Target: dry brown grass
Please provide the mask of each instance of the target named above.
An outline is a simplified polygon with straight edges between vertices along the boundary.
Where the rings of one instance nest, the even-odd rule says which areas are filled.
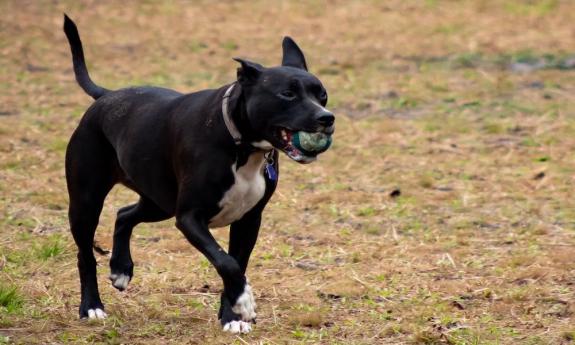
[[[429,1],[193,2],[152,2],[72,1],[56,2],[0,1],[0,197],[0,343],[218,344],[222,343],[429,344],[570,344],[575,336],[575,199],[572,192],[575,179],[575,73],[562,64],[573,53],[575,4],[569,0]],[[338,121],[334,147],[315,164],[303,167],[283,159],[280,186],[266,212],[263,228],[248,271],[258,302],[258,323],[253,333],[242,337],[222,334],[216,321],[220,281],[212,268],[179,234],[171,222],[139,226],[134,235],[135,278],[125,294],[115,291],[106,279],[108,258],[99,256],[101,292],[111,319],[94,323],[76,320],[79,297],[74,246],[68,232],[63,157],[67,140],[90,101],[74,83],[68,47],[60,27],[64,10],[77,20],[95,81],[110,88],[136,84],[162,85],[184,91],[217,86],[234,79],[235,66],[230,57],[240,55],[271,65],[279,63],[281,35],[292,34],[307,53],[308,63],[327,86]],[[133,193],[117,187],[107,201],[96,238],[102,247],[111,248],[111,230],[116,209],[136,199]],[[511,70],[527,67],[546,57],[549,68],[522,72]],[[225,244],[227,230],[215,230],[215,236]],[[17,288],[17,294],[2,298],[12,286]],[[400,189],[400,197],[389,196]]]

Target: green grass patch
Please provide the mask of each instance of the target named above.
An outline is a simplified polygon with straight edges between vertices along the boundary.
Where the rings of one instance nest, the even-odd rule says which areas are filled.
[[[22,297],[19,293],[17,288],[13,286],[9,286],[0,284],[0,310],[2,309],[9,313],[13,313],[19,311],[24,303],[24,299]]]
[[[38,259],[45,261],[59,256],[64,252],[64,245],[62,240],[59,235],[54,235],[41,243],[36,245],[34,249],[35,255]]]
[[[545,0],[525,1],[515,0],[513,1],[505,1],[504,6],[505,10],[510,13],[515,15],[528,16],[543,16],[549,14],[553,12],[558,8],[559,2],[558,0]]]

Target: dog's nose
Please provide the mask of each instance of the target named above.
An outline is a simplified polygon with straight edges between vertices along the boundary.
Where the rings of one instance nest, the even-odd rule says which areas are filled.
[[[327,127],[325,128],[330,127],[334,124],[335,118],[335,117],[332,112],[327,111],[323,111],[316,115],[316,119],[318,123],[322,126]]]

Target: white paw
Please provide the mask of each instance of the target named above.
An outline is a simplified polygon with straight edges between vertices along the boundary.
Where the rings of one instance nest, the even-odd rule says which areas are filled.
[[[256,311],[255,313],[256,305],[255,300],[252,291],[251,286],[246,282],[245,287],[244,285],[244,290],[237,300],[235,304],[232,308],[232,311],[237,314],[241,315],[243,321],[251,321],[256,318]]]
[[[122,290],[126,289],[130,280],[130,276],[123,274],[111,274],[110,276],[110,280],[112,280],[112,285],[117,288]]]
[[[94,309],[89,309],[88,312],[88,318],[91,319],[104,319],[108,316],[107,315],[102,309],[98,308]]]
[[[233,321],[226,323],[223,328],[223,331],[233,333],[249,333],[251,330],[251,323],[242,321]]]

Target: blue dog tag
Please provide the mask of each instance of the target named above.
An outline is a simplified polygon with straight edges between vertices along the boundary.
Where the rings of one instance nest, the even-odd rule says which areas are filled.
[[[273,165],[268,163],[267,165],[266,163],[266,173],[268,177],[271,181],[276,181],[277,179],[277,174],[275,169]]]

